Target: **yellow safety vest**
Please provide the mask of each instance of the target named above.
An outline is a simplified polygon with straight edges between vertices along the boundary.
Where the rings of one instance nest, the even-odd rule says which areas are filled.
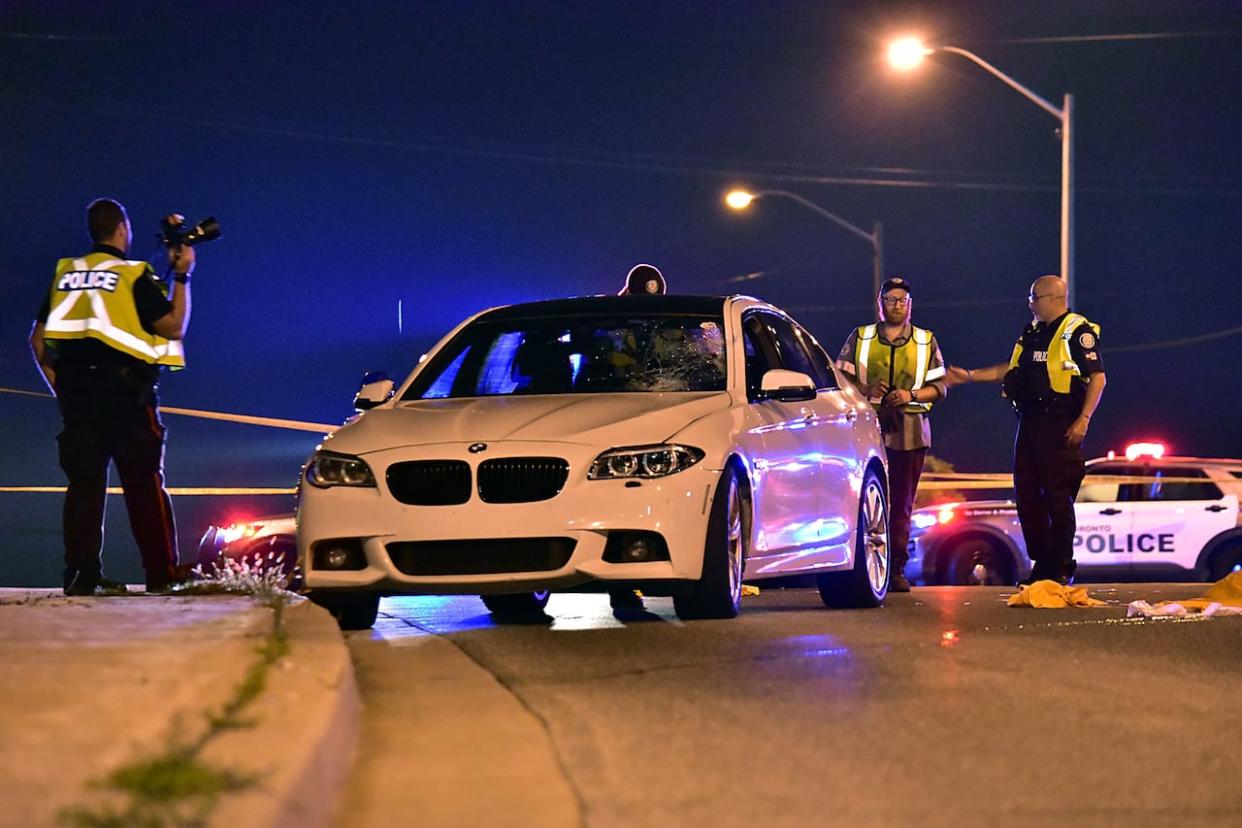
[[[44,336],[54,350],[56,341],[92,338],[146,363],[167,366],[172,370],[180,370],[186,365],[181,341],[165,339],[144,329],[139,319],[133,293],[134,284],[140,279],[148,277],[149,266],[146,262],[123,260],[104,252],[94,252],[82,257],[59,259],[51,288],[49,310]]]
[[[1084,324],[1089,326],[1097,338],[1100,334],[1100,326],[1075,313],[1069,313],[1058,327],[1050,343],[1046,365],[1052,390],[1056,393],[1066,394],[1070,392],[1072,377],[1081,377],[1081,369],[1072,357],[1070,343],[1077,328]],[[1023,350],[1021,339],[1015,344],[1009,365],[1011,370],[1017,367]]]
[[[858,328],[856,334],[855,365],[857,379],[860,384],[868,383],[868,377],[889,382],[893,389],[919,390],[927,383],[943,377],[945,373],[945,367],[929,368],[935,353],[932,347],[933,335],[931,331],[913,326],[911,335],[903,345],[897,346],[882,343],[878,335],[878,326],[874,324]],[[929,411],[933,404],[928,402],[913,402],[901,407],[906,413],[923,413]]]

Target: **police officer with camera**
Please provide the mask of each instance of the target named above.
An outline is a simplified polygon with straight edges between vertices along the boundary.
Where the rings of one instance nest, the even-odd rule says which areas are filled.
[[[1063,584],[1071,583],[1077,565],[1073,558],[1073,542],[1076,529],[1074,502],[1086,470],[1081,445],[1107,382],[1099,349],[1100,327],[1068,308],[1066,281],[1057,275],[1045,275],[1032,283],[1027,300],[1034,318],[1015,345],[1009,362],[972,370],[951,366],[946,381],[952,385],[968,382],[1001,382],[1019,417],[1014,449],[1014,482],[1016,506],[1028,555],[1033,562],[1033,570],[1020,586],[1047,579]]]
[[[183,232],[181,215],[165,218],[163,235],[172,272],[171,285],[162,285],[149,263],[127,259],[133,232],[123,205],[104,197],[89,204],[85,215],[93,249],[85,255],[60,259],[30,336],[32,354],[59,406],[64,428],[58,436],[59,462],[69,481],[62,514],[65,555],[64,587],[65,595],[94,595],[125,591],[124,586],[104,577],[102,569],[103,520],[110,461],[117,467],[133,532],[142,557],[148,592],[168,592],[185,573],[177,565],[177,544],[172,505],[163,480],[164,427],[159,417],[157,391],[160,367],[178,371],[185,366],[182,342],[189,322],[191,306],[190,280],[196,257]]]

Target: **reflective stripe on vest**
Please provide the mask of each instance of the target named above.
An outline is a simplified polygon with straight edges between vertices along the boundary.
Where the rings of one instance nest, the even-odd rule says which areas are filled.
[[[146,363],[168,366],[171,370],[180,370],[185,364],[182,342],[147,332],[141,325],[133,295],[133,288],[138,279],[147,278],[148,265],[144,262],[120,260],[105,253],[92,253],[84,257],[59,260],[50,292],[49,313],[44,328],[44,339],[51,341],[92,338]]]
[[[860,384],[866,384],[871,340],[876,337],[877,325],[868,325],[857,329],[856,355],[857,377]],[[862,344],[866,341],[867,345]]]
[[[1046,365],[1051,389],[1056,393],[1066,394],[1070,392],[1072,377],[1081,376],[1080,366],[1073,360],[1070,343],[1077,328],[1084,324],[1088,325],[1098,338],[1100,331],[1100,326],[1075,313],[1069,313],[1058,327],[1050,342]],[[1015,345],[1010,362],[1010,370],[1017,367],[1023,350],[1021,339]]]
[[[932,369],[927,368],[934,353],[930,347],[934,336],[930,331],[912,326],[911,336],[903,345],[895,347],[882,343],[877,336],[878,325],[862,326],[857,330],[855,356],[857,371],[856,376],[860,384],[867,384],[869,368],[881,373],[890,370],[890,360],[895,360],[892,370],[894,387],[914,391],[944,376],[946,371],[943,366]],[[901,407],[908,413],[922,413],[932,409],[932,402],[912,402]]]

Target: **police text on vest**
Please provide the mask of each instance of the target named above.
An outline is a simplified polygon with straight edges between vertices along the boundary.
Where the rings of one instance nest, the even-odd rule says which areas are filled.
[[[70,271],[62,275],[57,284],[57,289],[61,291],[99,289],[111,292],[115,292],[119,278],[119,274],[111,271],[101,270],[97,271]]]

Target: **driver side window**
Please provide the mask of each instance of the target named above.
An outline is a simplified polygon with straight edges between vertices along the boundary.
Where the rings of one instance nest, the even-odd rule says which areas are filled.
[[[746,375],[747,396],[750,401],[758,400],[763,375],[768,370],[782,367],[777,350],[770,331],[756,312],[743,318],[743,333]]]
[[[1091,467],[1084,478],[1076,499],[1080,503],[1109,503],[1123,500],[1123,484],[1128,488],[1129,484],[1093,480],[1093,478],[1124,476],[1131,476],[1135,474],[1133,467],[1117,465],[1113,466],[1100,465]]]
[[[802,327],[794,322],[793,330],[805,350],[809,353],[813,370],[810,374],[815,381],[817,390],[835,389],[839,387],[837,379],[832,367],[832,361],[816,340]]]

